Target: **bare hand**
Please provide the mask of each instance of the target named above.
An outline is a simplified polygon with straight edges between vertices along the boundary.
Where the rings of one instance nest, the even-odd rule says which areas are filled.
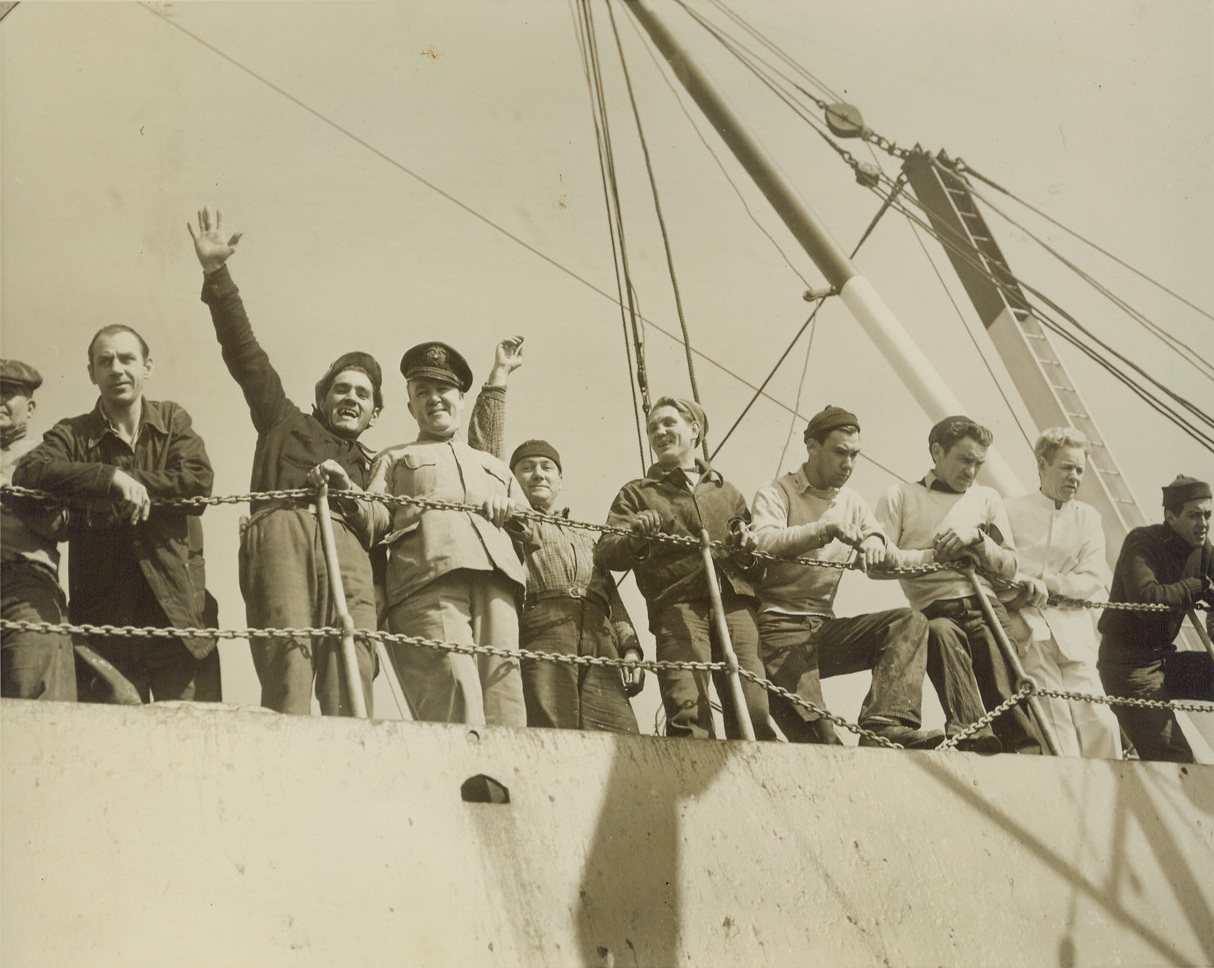
[[[524,336],[515,336],[503,340],[496,346],[495,361],[495,367],[502,367],[509,373],[516,369],[523,364],[523,346]]]
[[[620,668],[621,677],[626,697],[631,699],[642,691],[645,679],[645,670],[637,664],[643,657],[633,650],[622,655],[622,659],[626,664]]]
[[[951,528],[937,535],[933,545],[937,560],[941,562],[955,560],[963,556],[975,558],[973,554],[966,555],[967,550],[971,549],[980,544],[982,540],[982,534],[975,526],[959,529]]]
[[[633,533],[643,537],[648,537],[659,533],[662,528],[662,518],[658,511],[650,509],[639,511],[632,519],[631,526]]]
[[[857,549],[857,562],[863,572],[868,573],[870,569],[878,569],[887,564],[891,555],[885,541],[879,535],[871,535],[860,543]]]
[[[495,527],[502,528],[510,518],[514,517],[519,510],[508,496],[496,496],[486,499],[481,508],[481,512]]]
[[[310,486],[318,488],[326,483],[331,490],[360,490],[351,479],[347,471],[336,461],[332,459],[328,459],[314,467],[308,472],[307,481]]]
[[[728,545],[735,550],[747,553],[753,553],[758,549],[757,539],[749,523],[740,519],[735,519],[735,522],[731,522],[730,534]]]
[[[209,209],[205,208],[198,212],[198,231],[187,221],[187,228],[193,240],[196,253],[205,275],[210,274],[223,266],[228,258],[233,254],[241,238],[242,233],[236,233],[227,238],[224,230],[222,210],[216,210],[213,223]]]
[[[111,482],[111,492],[119,517],[133,525],[146,521],[150,515],[151,505],[150,496],[145,486],[121,469],[116,469]]]
[[[1024,598],[1023,603],[1031,607],[1040,608],[1045,606],[1049,599],[1049,593],[1044,581],[1023,575],[1018,582]]]
[[[862,541],[862,536],[860,528],[852,522],[842,522],[828,521],[823,523],[823,533],[827,544],[832,540],[838,540],[853,547],[859,547]]]

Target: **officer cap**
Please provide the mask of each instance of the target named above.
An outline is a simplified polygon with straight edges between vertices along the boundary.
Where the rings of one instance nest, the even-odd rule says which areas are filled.
[[[401,360],[400,369],[406,380],[421,378],[429,378],[443,381],[453,384],[462,392],[467,392],[472,387],[473,377],[471,369],[465,359],[453,347],[441,342],[431,341],[418,344],[406,351]]]

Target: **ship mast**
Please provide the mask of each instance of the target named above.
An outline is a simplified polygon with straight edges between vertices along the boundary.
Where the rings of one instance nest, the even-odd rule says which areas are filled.
[[[624,0],[627,7],[648,34],[677,77],[794,236],[933,422],[967,410],[877,291],[828,232],[758,142],[644,0]],[[1006,461],[992,449],[986,466],[992,485],[1005,494],[1019,494],[1025,489]]]

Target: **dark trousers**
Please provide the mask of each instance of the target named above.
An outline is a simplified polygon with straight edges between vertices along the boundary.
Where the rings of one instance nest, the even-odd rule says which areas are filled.
[[[1181,652],[1162,654],[1153,652],[1140,656],[1108,653],[1115,651],[1106,645],[1109,640],[1104,639],[1098,667],[1105,690],[1109,696],[1164,701],[1187,698],[1214,701],[1214,661],[1207,653]],[[1187,763],[1195,762],[1192,750],[1171,710],[1164,708],[1141,708],[1113,705],[1114,713],[1141,759]]]
[[[337,623],[318,523],[313,515],[303,509],[278,509],[255,519],[246,530],[240,548],[240,583],[250,627],[266,628],[335,627]],[[252,659],[262,688],[261,705],[282,713],[310,715],[313,687],[323,715],[354,715],[338,636],[297,636],[251,640]],[[353,533],[335,519],[333,530],[343,589],[355,628],[376,629],[377,617],[369,556]],[[372,685],[377,665],[372,644],[363,638],[355,638],[356,657],[368,714],[372,711]]]
[[[712,619],[710,603],[705,601],[668,605],[650,618],[656,640],[657,659],[665,661],[723,661],[722,646]],[[715,733],[708,689],[709,673],[697,669],[659,670],[658,678],[667,720],[666,735],[682,737],[713,738]],[[756,738],[762,740],[776,739],[768,719],[769,711],[766,689],[749,680],[741,679],[746,710],[736,710],[727,672],[712,671],[712,678],[721,704],[727,738],[741,738],[738,715],[749,715]],[[725,621],[740,667],[763,677],[764,670],[758,654],[759,638],[754,606],[735,596],[726,596],[724,600]]]
[[[614,660],[618,658],[607,615],[594,603],[569,597],[542,600],[524,609],[520,619],[521,675],[528,726],[639,733],[636,718],[625,692],[619,667],[563,664],[526,658],[526,652],[544,652],[575,656],[595,656]]]
[[[72,640],[67,634],[32,632],[5,629],[0,640],[0,695],[6,698],[75,701],[77,697]],[[66,600],[55,574],[46,566],[26,560],[13,560],[2,563],[0,609],[5,620],[62,624],[66,615]]]
[[[928,650],[928,620],[918,612],[905,608],[835,619],[817,615],[797,616],[765,611],[759,619],[763,658],[769,680],[824,709],[820,679],[872,669],[872,685],[863,703],[858,721],[861,726],[902,725],[917,729],[921,724],[921,705]],[[769,698],[772,715],[790,742],[839,743],[832,724],[811,710],[774,693]]]
[[[149,638],[137,637],[91,636],[88,644],[134,686],[144,702],[173,700],[196,701],[220,701],[222,697],[219,654],[217,647],[200,659],[188,650],[182,640],[176,637]],[[130,616],[114,617],[113,623],[163,628],[172,625],[147,582],[140,577],[134,589]],[[106,702],[111,700],[112,689],[87,662],[77,658],[76,670],[79,699],[83,702]]]
[[[994,634],[988,626],[979,604],[967,598],[933,602],[922,610],[929,619],[929,650],[927,670],[946,716],[946,732],[950,737],[1012,696],[1015,675]],[[1019,703],[992,721],[992,727],[1005,752],[1041,753],[1043,748],[1041,737],[1024,704]],[[1009,629],[1009,621],[1005,608],[997,600],[990,600],[997,618],[1006,633]]]

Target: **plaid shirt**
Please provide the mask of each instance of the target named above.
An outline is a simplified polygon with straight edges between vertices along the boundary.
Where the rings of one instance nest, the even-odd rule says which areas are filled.
[[[544,598],[566,595],[571,598],[584,598],[597,604],[608,615],[623,648],[640,650],[634,626],[611,576],[594,564],[593,555],[597,537],[594,533],[581,529],[569,528],[547,521],[535,521],[533,537],[520,542],[527,570],[526,601],[528,608]],[[566,508],[558,513],[567,519],[570,515],[570,510]]]

